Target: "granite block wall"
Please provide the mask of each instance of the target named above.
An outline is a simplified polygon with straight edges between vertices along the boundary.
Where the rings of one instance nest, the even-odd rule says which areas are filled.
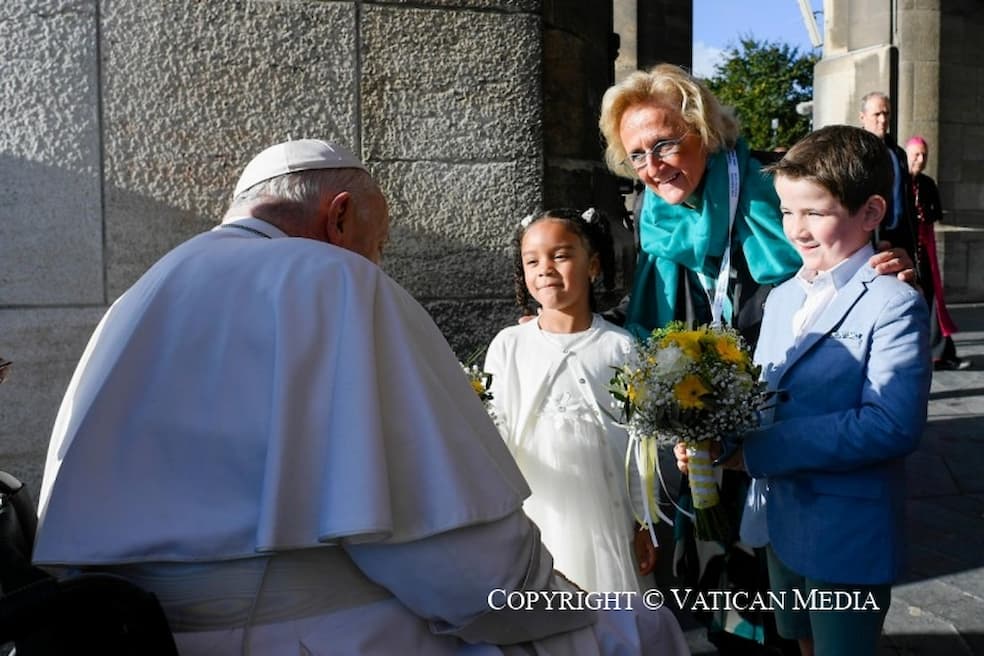
[[[572,94],[547,101],[570,104],[585,116],[583,144],[597,137],[591,114],[609,80],[607,53],[612,15],[590,0],[546,4],[540,0],[428,0],[402,1],[260,0],[137,2],[122,0],[8,0],[0,8],[0,354],[15,362],[9,381],[0,388],[0,467],[26,480],[36,493],[57,406],[89,335],[108,306],[158,258],[188,237],[212,227],[223,213],[241,167],[260,149],[287,138],[320,137],[345,143],[365,160],[389,199],[393,230],[383,267],[426,306],[461,357],[486,344],[500,327],[515,322],[508,244],[518,218],[544,205],[544,99],[545,33],[578,44],[592,75],[574,76]],[[587,162],[601,151],[580,146],[576,156]]]

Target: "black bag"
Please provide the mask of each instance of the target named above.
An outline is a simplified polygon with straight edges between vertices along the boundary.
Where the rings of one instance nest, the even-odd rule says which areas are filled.
[[[64,654],[93,653],[115,656],[177,656],[177,650],[165,616],[156,596],[117,576],[99,573],[86,573],[62,579],[56,579],[31,563],[36,526],[35,507],[24,485],[10,474],[0,471],[0,590],[0,646],[14,641],[18,656],[59,656]]]

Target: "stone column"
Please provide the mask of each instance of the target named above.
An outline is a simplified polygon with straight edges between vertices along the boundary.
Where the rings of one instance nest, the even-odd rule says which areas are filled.
[[[882,91],[894,99],[897,76],[897,50],[894,39],[895,30],[894,15],[890,4],[884,0],[824,0],[824,33],[823,56],[814,69],[814,100],[813,121],[814,129],[832,124],[859,125],[860,100],[865,94],[872,91]]]
[[[692,23],[693,5],[692,0],[637,0],[638,40],[637,50],[639,68],[647,68],[662,62],[669,62],[690,68],[692,64],[692,46],[693,34]]]
[[[948,302],[984,302],[984,279],[979,266],[980,254],[984,248],[984,151],[980,147],[984,134],[984,119],[980,111],[984,97],[984,44],[980,37],[984,29],[984,6],[970,0],[923,0],[914,2],[913,13],[933,25],[927,15],[938,4],[938,110],[937,147],[931,145],[944,209],[944,224],[936,229],[943,265],[943,272]],[[915,114],[913,123],[920,126],[922,115]],[[913,43],[914,49],[925,41]]]

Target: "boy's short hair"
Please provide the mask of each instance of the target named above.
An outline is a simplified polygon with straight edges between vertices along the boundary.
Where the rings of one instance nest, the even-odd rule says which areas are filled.
[[[890,154],[883,140],[877,136],[861,128],[843,125],[833,125],[816,130],[795,144],[780,161],[765,168],[774,175],[796,180],[804,179],[819,185],[828,191],[852,214],[857,212],[872,195],[879,195],[887,201],[892,198],[894,172]],[[907,162],[902,162],[899,166],[907,166]]]

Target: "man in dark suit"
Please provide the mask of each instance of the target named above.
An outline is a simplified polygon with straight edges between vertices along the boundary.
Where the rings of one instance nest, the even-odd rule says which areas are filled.
[[[877,234],[878,239],[888,241],[895,247],[903,247],[915,261],[917,255],[916,224],[913,194],[906,153],[895,141],[889,132],[891,113],[890,99],[886,94],[879,92],[870,92],[862,98],[860,117],[861,125],[865,130],[876,135],[885,142],[892,160],[894,175],[893,197],[887,199],[888,205],[885,217]]]

